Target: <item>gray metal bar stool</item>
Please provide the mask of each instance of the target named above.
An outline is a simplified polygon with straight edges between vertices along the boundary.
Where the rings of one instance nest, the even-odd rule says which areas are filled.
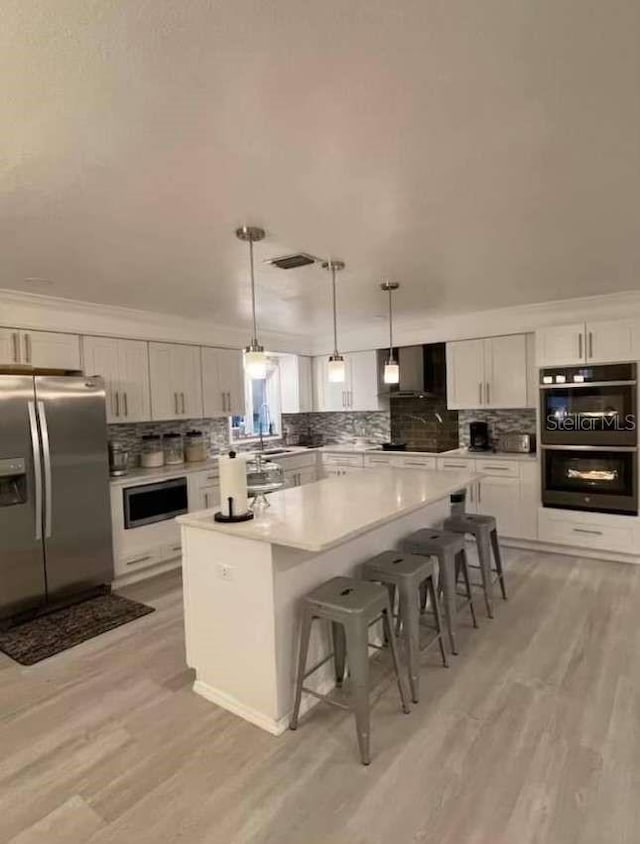
[[[438,641],[443,664],[447,668],[447,658],[444,645],[440,612],[434,584],[434,565],[431,559],[412,554],[389,550],[377,555],[363,565],[363,576],[368,580],[377,581],[391,588],[393,595],[390,602],[393,607],[396,588],[399,595],[399,618],[402,628],[412,699],[415,704],[419,702],[420,606],[421,586],[427,590],[431,599],[436,627],[436,632],[424,649],[425,651]]]
[[[389,644],[403,712],[409,712],[399,668],[388,590],[377,583],[345,577],[334,577],[303,597],[301,634],[294,705],[290,723],[291,730],[297,729],[301,697],[303,691],[340,708],[354,712],[361,760],[364,765],[370,764],[369,650],[368,631],[370,624],[382,618],[386,638]],[[304,686],[304,680],[330,659],[335,658],[336,684],[342,686],[345,663],[345,646],[352,688],[349,704],[343,704]],[[312,622],[317,618],[330,620],[332,627],[334,652],[307,671],[306,666]]]
[[[460,609],[468,604],[474,628],[478,626],[475,611],[469,577],[464,537],[459,534],[426,527],[415,532],[402,541],[403,548],[406,552],[426,556],[437,557],[439,573],[438,590],[443,592],[445,616],[452,654],[458,654],[456,643],[457,615]],[[465,586],[464,602],[458,606],[457,583],[461,573]]]
[[[503,599],[507,600],[507,596],[495,517],[487,515],[463,513],[454,513],[444,521],[444,529],[465,536],[469,534],[473,536],[477,545],[479,566],[488,617],[493,618],[493,591],[492,586],[495,581],[499,582]],[[494,581],[491,559],[493,549],[496,576]]]

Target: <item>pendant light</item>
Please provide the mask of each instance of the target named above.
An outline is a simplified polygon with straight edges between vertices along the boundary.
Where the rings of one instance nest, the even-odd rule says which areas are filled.
[[[249,243],[252,310],[252,336],[250,344],[244,349],[244,367],[247,374],[252,380],[258,380],[266,378],[267,370],[267,357],[264,351],[264,347],[258,343],[257,336],[256,309],[253,244],[264,239],[265,231],[261,228],[249,226],[242,226],[236,230],[236,237],[242,241]]]
[[[336,283],[336,272],[343,270],[345,266],[344,262],[337,260],[332,260],[323,263],[323,269],[331,271],[332,279],[333,330],[334,336],[334,353],[330,355],[328,363],[328,380],[332,383],[343,383],[346,378],[344,357],[338,352],[337,331]]]
[[[385,384],[398,384],[400,379],[399,365],[397,360],[394,357],[393,348],[392,297],[392,293],[399,288],[399,283],[390,281],[384,281],[380,286],[383,291],[388,293],[389,327],[389,354],[384,365],[383,380]]]

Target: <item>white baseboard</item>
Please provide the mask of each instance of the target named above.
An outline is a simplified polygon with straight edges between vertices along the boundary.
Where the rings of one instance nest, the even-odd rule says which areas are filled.
[[[192,687],[194,692],[225,709],[259,727],[275,736],[280,736],[289,729],[290,713],[277,720],[270,717],[259,711],[247,706],[231,696],[213,687],[201,680],[196,679]],[[303,693],[299,716],[300,718],[322,701],[315,697]],[[328,694],[335,685],[327,680],[326,682],[319,684],[317,691],[321,694]]]

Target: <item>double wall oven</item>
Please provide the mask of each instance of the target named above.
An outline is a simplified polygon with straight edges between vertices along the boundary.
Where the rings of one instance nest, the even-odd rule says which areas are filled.
[[[638,513],[637,472],[638,468],[637,401],[637,384],[636,363],[540,370],[540,392],[542,473],[542,506],[633,515]]]

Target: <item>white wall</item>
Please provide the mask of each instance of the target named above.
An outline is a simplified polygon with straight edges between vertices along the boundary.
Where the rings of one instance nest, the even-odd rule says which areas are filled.
[[[431,314],[426,310],[422,315],[404,319],[394,316],[394,344],[398,346],[470,338],[495,336],[532,331],[547,325],[621,318],[640,318],[640,292],[633,291],[618,294],[562,300],[545,303],[444,316]],[[380,320],[364,328],[353,330],[341,330],[339,340],[340,351],[346,352],[385,347],[388,342],[388,326]],[[333,349],[332,335],[328,335],[314,338],[314,354],[329,354]]]
[[[51,297],[4,290],[0,290],[0,326],[14,327],[18,328],[125,337],[135,339],[156,340],[238,348],[246,346],[250,339],[250,328],[238,328],[217,325],[206,320],[196,320],[160,313],[79,302]],[[271,351],[310,353],[310,338],[293,334],[289,335],[259,331],[259,340]]]
[[[205,320],[195,320],[160,313],[84,303],[44,296],[0,290],[0,326],[106,335],[240,348],[247,344],[249,337],[248,329],[216,325]],[[394,318],[394,343],[404,345],[533,331],[545,325],[594,320],[640,317],[640,291],[623,293],[445,316],[432,315],[426,310],[422,315],[404,319]],[[333,341],[330,335],[316,337],[260,332],[260,341],[271,351],[291,352],[305,354],[326,354],[332,351]],[[339,340],[342,352],[384,347],[388,337],[388,328],[381,320],[369,326],[350,331],[342,329]]]

